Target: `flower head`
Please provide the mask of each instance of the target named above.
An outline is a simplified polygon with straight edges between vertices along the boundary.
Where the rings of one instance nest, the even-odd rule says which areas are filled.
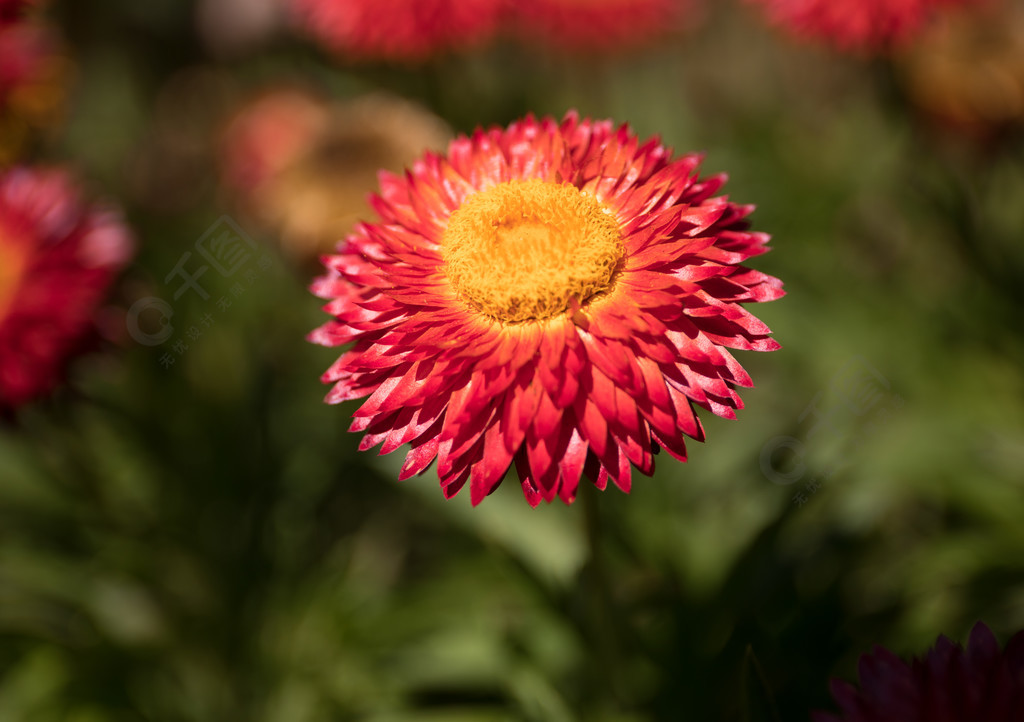
[[[0,167],[18,155],[28,136],[30,129],[50,126],[59,117],[63,104],[68,62],[61,52],[59,42],[47,26],[26,22],[14,22],[7,24],[0,22]]]
[[[691,4],[682,0],[521,0],[513,4],[515,18],[521,34],[531,38],[537,38],[554,47],[573,49],[592,49],[604,51],[608,49],[641,44],[665,34],[667,30],[679,25],[690,9]]]
[[[743,308],[742,303],[772,300],[782,295],[780,281],[740,264],[766,250],[767,234],[750,232],[744,219],[753,209],[717,195],[725,177],[698,178],[696,154],[676,158],[655,139],[643,143],[625,126],[615,128],[610,121],[581,120],[572,112],[561,122],[531,118],[454,140],[445,156],[428,153],[404,177],[382,174],[380,195],[370,200],[381,222],[361,225],[325,262],[330,272],[312,286],[334,318],[312,333],[309,339],[327,346],[352,345],[322,377],[334,386],[326,398],[330,404],[370,396],[356,412],[351,431],[365,431],[362,450],[383,443],[382,454],[410,444],[400,479],[421,473],[436,459],[441,485],[449,498],[468,481],[474,505],[495,489],[513,464],[531,505],[558,497],[571,503],[583,473],[603,489],[609,479],[628,492],[632,466],[649,476],[658,447],[685,461],[684,434],[702,441],[704,434],[693,405],[730,418],[742,404],[735,388],[752,382],[726,348],[769,351],[778,347],[766,326]]]
[[[115,274],[131,255],[132,243],[126,229],[112,212],[86,207],[68,177],[62,171],[16,168],[0,174],[0,409],[14,407],[49,390],[59,380],[65,361],[84,343],[93,327],[94,314]]]
[[[839,680],[833,680],[832,693],[841,710],[839,715],[820,712],[814,715],[815,722],[1020,722],[1024,717],[1024,631],[1013,637],[1002,652],[991,630],[981,622],[972,629],[966,650],[942,635],[926,657],[907,663],[881,647],[861,658],[859,669],[861,689]]]
[[[1024,124],[1024,4],[994,4],[976,12],[950,15],[933,24],[922,33],[919,41],[901,60],[901,69],[909,97],[928,118],[945,127],[984,140],[997,138],[1001,133]]]
[[[435,54],[467,47],[488,39],[496,29],[502,9],[503,0],[291,0],[294,14],[300,26],[329,49],[346,57],[359,60],[379,60],[409,62],[421,61]]]
[[[20,21],[28,12],[33,6],[37,4],[38,0],[0,0],[0,26]]]
[[[748,0],[762,6],[772,22],[801,37],[822,39],[843,50],[875,52],[886,51],[909,41],[936,12],[959,5],[980,4],[986,0]]]
[[[231,189],[242,192],[253,192],[264,187],[283,170],[296,162],[307,154],[328,127],[329,115],[326,101],[311,93],[297,88],[283,87],[270,89],[244,101],[232,115],[218,143],[222,179]]]
[[[452,134],[443,121],[415,103],[379,92],[333,104],[296,89],[273,89],[242,105],[227,127],[220,144],[224,185],[248,215],[272,230],[290,256],[314,263],[370,211],[365,198],[376,188],[379,169],[396,172],[414,162],[427,148],[444,148]]]

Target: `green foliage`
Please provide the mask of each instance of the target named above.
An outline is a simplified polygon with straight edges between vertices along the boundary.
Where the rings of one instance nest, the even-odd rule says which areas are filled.
[[[1015,137],[992,155],[935,132],[896,96],[878,67],[788,45],[743,16],[714,13],[705,29],[674,44],[603,61],[540,54],[507,45],[417,68],[342,67],[293,41],[282,41],[224,60],[195,37],[188,3],[64,3],[56,8],[79,70],[69,125],[46,153],[76,166],[126,208],[142,249],[116,301],[170,293],[163,280],[185,250],[222,215],[209,153],[162,209],[149,204],[130,168],[166,128],[168,86],[196,67],[247,88],[272,79],[302,77],[339,96],[382,87],[418,99],[461,131],[533,112],[613,117],[684,150],[706,150],[705,171],[729,171],[729,196],[758,205],[753,224],[774,236],[774,251],[753,265],[785,280],[789,296],[757,310],[785,347],[772,355],[740,354],[756,383],[737,422],[704,417],[708,438],[683,466],[662,455],[654,479],[636,478],[632,495],[583,489],[578,504],[528,508],[513,481],[472,510],[467,493],[445,502],[432,475],[397,483],[399,459],[356,453],[358,438],[345,432],[353,406],[326,407],[318,377],[337,355],[302,339],[323,317],[306,289],[311,273],[292,265],[250,227],[270,265],[168,369],[160,362],[167,350],[126,343],[78,362],[68,390],[21,412],[0,434],[0,720],[16,722],[323,722],[744,720],[807,719],[810,709],[829,707],[829,676],[855,677],[856,657],[881,643],[902,654],[921,654],[940,632],[959,640],[979,618],[1003,636],[1024,627],[1024,354],[1019,323],[1024,269],[1024,145]],[[773,468],[800,477],[792,484],[774,484],[763,471],[765,447],[781,436],[799,441],[799,452],[771,456]],[[174,307],[183,330],[217,307],[193,298]],[[874,383],[874,403],[851,401],[843,372]],[[196,107],[209,132],[222,108]],[[211,278],[214,299],[231,292],[228,280]]]

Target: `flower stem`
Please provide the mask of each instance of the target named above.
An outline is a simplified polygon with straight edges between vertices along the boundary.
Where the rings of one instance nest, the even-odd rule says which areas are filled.
[[[608,703],[613,707],[620,707],[624,702],[622,680],[617,671],[622,668],[622,652],[615,622],[621,617],[615,613],[605,556],[602,550],[602,524],[598,498],[601,492],[597,489],[587,487],[582,494],[583,518],[589,555],[584,571],[585,577],[585,636],[595,653],[594,659],[599,667],[595,676],[601,680]]]

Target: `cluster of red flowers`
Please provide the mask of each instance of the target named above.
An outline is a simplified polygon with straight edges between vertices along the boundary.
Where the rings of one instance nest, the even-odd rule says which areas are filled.
[[[540,41],[559,49],[592,49],[604,51],[648,42],[688,23],[701,7],[696,0],[469,0],[290,0],[298,23],[329,48],[349,59],[419,61],[441,52],[481,45],[505,27],[521,38]],[[747,0],[761,7],[771,22],[800,37],[821,40],[844,50],[869,53],[886,52],[910,42],[933,16],[955,6],[978,5],[990,0]]]
[[[361,2],[310,0],[294,0],[294,6],[297,19],[313,35],[333,50],[354,57],[417,60],[445,50],[472,45],[489,37],[497,27],[500,6],[492,0],[380,0],[376,2]]]
[[[331,50],[350,58],[365,59],[418,61],[440,52],[462,49],[485,43],[503,28],[527,39],[537,38],[559,47],[599,49],[603,51],[648,40],[679,24],[690,7],[689,0],[501,0],[291,0],[298,23]]]

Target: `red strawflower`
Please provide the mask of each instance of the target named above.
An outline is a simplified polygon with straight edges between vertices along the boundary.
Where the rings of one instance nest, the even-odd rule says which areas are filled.
[[[905,662],[883,648],[876,647],[873,654],[864,655],[859,663],[860,690],[842,680],[832,680],[832,694],[841,709],[840,715],[818,712],[813,715],[814,722],[1024,722],[1024,631],[1015,635],[1001,652],[997,640],[986,625],[979,623],[973,628],[966,650],[942,635],[925,658]]]
[[[502,8],[502,0],[291,0],[295,16],[300,26],[329,49],[346,57],[359,60],[420,61],[438,53],[467,47],[484,41],[492,35],[498,23]]]
[[[685,461],[684,434],[703,441],[704,433],[692,405],[732,418],[743,403],[734,389],[752,382],[726,348],[776,350],[768,328],[740,305],[781,297],[781,281],[739,264],[765,251],[768,235],[748,231],[744,219],[753,209],[716,196],[726,177],[698,178],[698,155],[671,160],[671,151],[653,139],[642,144],[626,127],[569,115],[561,122],[531,118],[454,140],[446,156],[427,153],[404,177],[381,174],[381,194],[370,200],[381,221],[359,226],[325,262],[330,272],[312,285],[334,318],[312,333],[309,340],[328,346],[352,345],[322,377],[334,386],[326,400],[333,403],[370,396],[356,412],[351,431],[366,431],[361,450],[383,443],[383,454],[410,443],[401,479],[424,472],[434,459],[445,495],[451,497],[469,480],[473,505],[493,491],[513,463],[531,506],[556,497],[573,502],[582,472],[603,489],[609,478],[625,492],[631,488],[631,465],[650,476],[658,447]]]
[[[980,4],[987,0],[748,0],[762,6],[772,22],[799,36],[824,40],[843,50],[874,52],[883,52],[908,42],[936,12],[956,6]]]
[[[577,50],[592,49],[605,52],[609,49],[646,43],[680,25],[690,14],[692,3],[685,0],[519,0],[511,5],[519,33],[529,39],[537,38],[556,48]]]
[[[124,226],[113,212],[86,207],[68,177],[62,171],[16,168],[0,173],[0,410],[16,406],[51,389],[60,378],[66,359],[86,341],[93,327],[93,316],[113,277],[131,255],[132,243]]]

